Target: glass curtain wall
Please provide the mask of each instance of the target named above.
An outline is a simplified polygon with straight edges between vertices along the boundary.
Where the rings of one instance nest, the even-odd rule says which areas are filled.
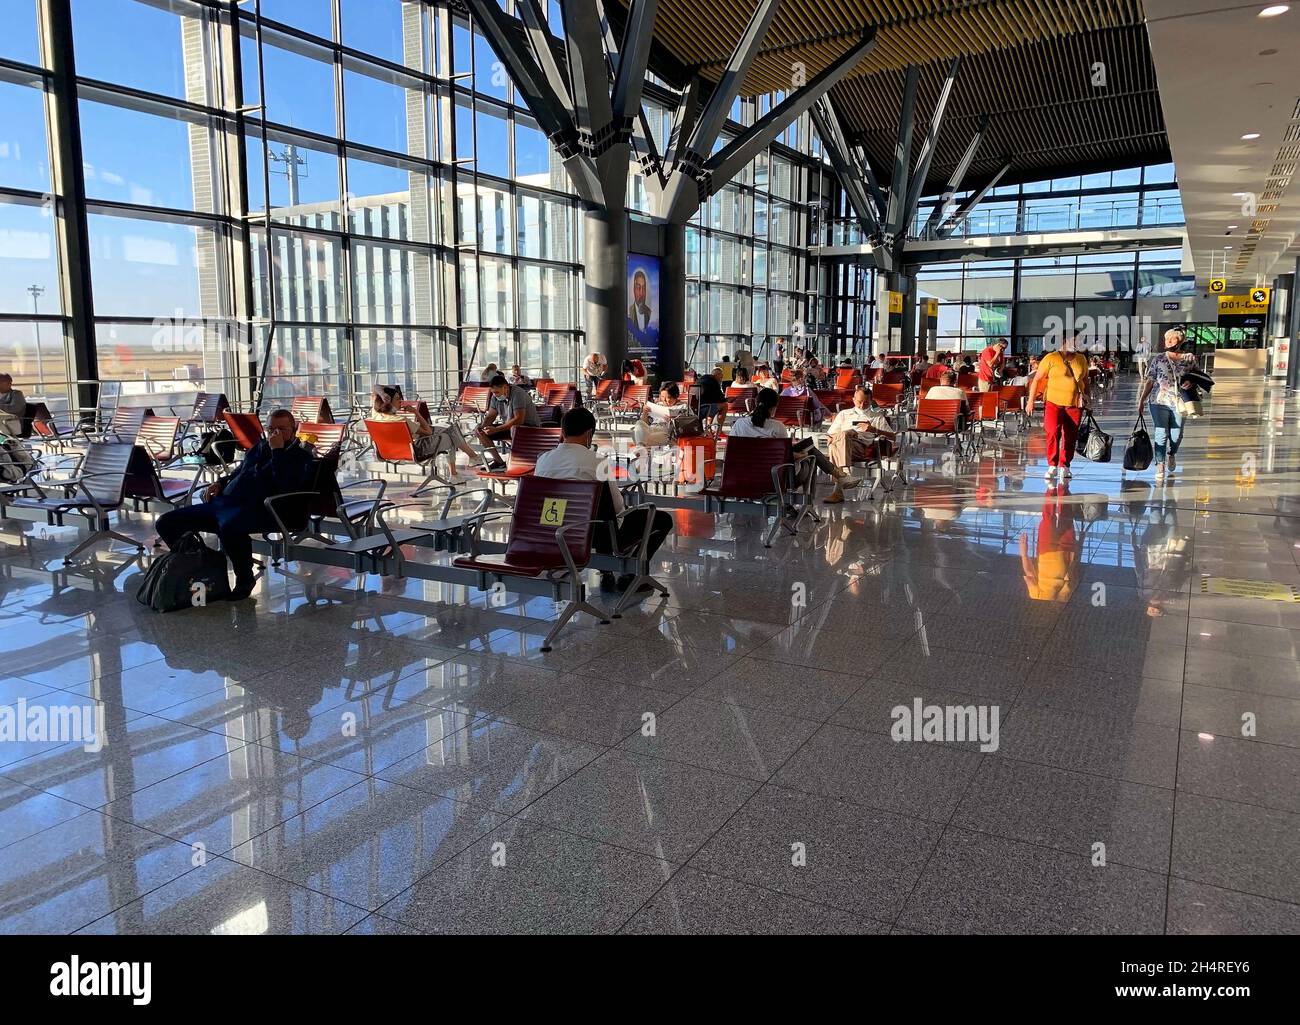
[[[143,403],[207,388],[247,404],[273,320],[276,345],[265,368],[267,402],[315,393],[343,403],[378,380],[401,383],[409,393],[440,394],[472,367],[519,362],[529,373],[574,379],[581,356],[581,213],[566,173],[485,41],[457,9],[431,0],[260,0],[243,0],[0,0],[0,326],[0,357],[32,395],[52,395],[69,377],[56,217],[62,206],[51,172],[50,62],[40,43],[44,2],[70,6],[99,375]],[[810,231],[809,183],[819,165],[806,115],[695,217],[691,223],[686,351],[701,365],[745,344],[758,349],[805,331],[812,276],[805,253]],[[645,100],[661,150],[667,143],[673,95],[650,75]],[[779,95],[737,101],[730,132],[769,110]],[[645,211],[644,183],[633,173],[630,206]],[[548,3],[553,31],[563,35],[558,3]]]

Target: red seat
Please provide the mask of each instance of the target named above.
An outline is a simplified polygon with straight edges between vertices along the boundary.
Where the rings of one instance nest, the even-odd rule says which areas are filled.
[[[639,413],[644,404],[650,400],[651,390],[650,385],[642,385],[624,384],[620,400],[616,403],[614,408],[618,411]]]
[[[791,439],[741,438],[732,437],[728,441],[721,479],[717,485],[702,489],[700,493],[706,499],[706,510],[711,510],[714,499],[722,509],[727,501],[759,502],[765,505],[776,504],[779,510],[784,503],[786,494],[792,491],[794,462]],[[784,521],[780,514],[765,538],[765,545],[770,547],[776,532]],[[810,487],[813,478],[811,473],[808,478]]]
[[[750,412],[757,394],[757,389],[750,387],[739,387],[733,386],[727,388],[725,394],[728,412],[734,414],[745,414]]]
[[[455,412],[474,413],[482,413],[486,412],[491,395],[490,387],[480,385],[467,385],[462,386],[453,408]]]
[[[245,452],[250,450],[264,437],[264,430],[258,414],[233,413],[228,410],[223,412],[223,416],[240,449]]]
[[[961,400],[953,399],[931,399],[921,398],[919,402],[914,421],[908,430],[913,434],[946,437],[951,438],[955,449],[960,453],[966,447],[969,436],[968,428],[964,421],[962,410],[963,404]]]
[[[814,393],[825,408],[837,413],[840,409],[853,405],[853,395],[854,391],[851,387],[845,389],[818,389]]]
[[[621,398],[624,382],[613,379],[604,379],[597,382],[594,390],[593,397],[593,402],[615,402]]]
[[[812,418],[812,400],[810,396],[781,396],[773,413],[773,419],[789,427],[801,430]]]
[[[901,403],[904,393],[904,386],[901,382],[895,383],[882,381],[872,386],[872,396],[877,405],[885,409],[894,409]]]
[[[478,476],[485,479],[504,481],[515,480],[531,475],[534,471],[537,460],[543,454],[557,447],[563,440],[562,428],[555,427],[538,427],[520,426],[514,430],[506,469],[502,471],[478,470]]]
[[[426,422],[432,422],[429,409],[427,403],[423,400],[403,400],[397,403],[397,408],[401,411],[417,412]]]
[[[323,396],[301,396],[294,399],[289,410],[299,422],[308,422],[328,424],[334,423],[334,418],[327,399]]]
[[[572,409],[579,403],[579,391],[576,384],[568,383],[552,383],[538,390],[538,394],[541,399],[541,404],[558,407],[562,414]]]
[[[541,651],[550,651],[553,639],[576,612],[585,611],[605,625],[610,621],[603,611],[586,602],[580,572],[591,558],[593,533],[601,495],[607,483],[530,476],[521,479],[512,513],[486,513],[479,517],[469,536],[471,554],[454,558],[453,566],[474,570],[486,576],[550,578],[558,593],[561,580],[569,583],[569,602],[544,640]],[[505,553],[483,555],[479,549],[479,529],[483,521],[510,515],[510,533]]]
[[[861,377],[853,367],[846,367],[837,369],[836,373],[835,390],[842,391],[852,389],[861,382]]]

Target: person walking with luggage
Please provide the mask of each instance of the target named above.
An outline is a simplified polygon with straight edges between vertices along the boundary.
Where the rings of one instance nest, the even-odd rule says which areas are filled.
[[[1180,392],[1183,372],[1192,366],[1192,357],[1180,351],[1186,340],[1185,332],[1176,328],[1165,333],[1164,351],[1151,358],[1138,400],[1139,413],[1150,396],[1150,410],[1154,432],[1155,479],[1158,484],[1177,469],[1176,456],[1183,439],[1184,418],[1180,410]]]
[[[1026,409],[1032,411],[1039,392],[1045,393],[1044,425],[1047,436],[1048,468],[1044,476],[1047,481],[1059,483],[1072,478],[1071,467],[1084,410],[1090,407],[1088,359],[1079,351],[1076,335],[1064,337],[1060,349],[1047,354],[1040,362],[1027,394]]]

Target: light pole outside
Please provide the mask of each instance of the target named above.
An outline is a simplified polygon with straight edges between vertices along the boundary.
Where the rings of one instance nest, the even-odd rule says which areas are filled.
[[[34,329],[36,340],[37,383],[40,394],[44,396],[45,386],[43,376],[43,361],[42,357],[39,312],[39,299],[46,289],[41,286],[34,284],[25,289],[32,295],[34,317],[38,318],[34,321]]]

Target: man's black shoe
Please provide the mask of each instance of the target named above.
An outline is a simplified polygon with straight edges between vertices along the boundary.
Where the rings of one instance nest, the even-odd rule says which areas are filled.
[[[234,602],[246,600],[252,597],[252,593],[256,585],[256,579],[246,581],[237,581],[235,585],[230,592],[228,600]]]

